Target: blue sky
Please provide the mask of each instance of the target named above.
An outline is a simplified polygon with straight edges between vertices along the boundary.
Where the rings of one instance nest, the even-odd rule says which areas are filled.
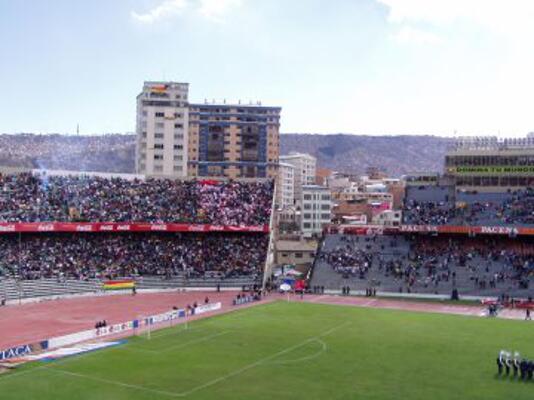
[[[4,95],[0,97],[0,132],[50,132],[73,133],[78,122],[82,133],[125,132],[135,130],[135,100],[144,80],[172,80],[190,82],[190,100],[257,101],[283,107],[281,132],[298,132],[376,134],[438,134],[522,136],[534,129],[533,97],[534,91],[534,0],[128,0],[0,0],[0,82]]]

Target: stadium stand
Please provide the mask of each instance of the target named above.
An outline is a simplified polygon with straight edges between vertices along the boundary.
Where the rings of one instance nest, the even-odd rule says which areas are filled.
[[[274,186],[272,181],[238,181],[142,179],[136,176],[58,175],[34,172],[0,173],[0,296],[11,299],[25,297],[70,294],[100,290],[102,280],[123,277],[136,277],[138,289],[195,287],[241,287],[261,283],[267,256]],[[61,223],[72,226],[66,231],[55,226]],[[100,224],[113,224],[102,230],[92,228]]]
[[[468,225],[479,226],[483,225],[492,226],[534,226],[534,189],[529,189],[499,193],[467,192],[459,191],[455,193],[454,186],[422,186],[420,187],[407,187],[403,211],[404,223],[416,225]]]
[[[80,280],[97,279],[108,279],[127,276],[162,276],[170,278],[179,274],[187,278],[204,278],[221,279],[244,276],[254,281],[259,278],[264,265],[268,239],[267,235],[250,233],[244,234],[212,233],[208,234],[142,233],[99,233],[55,234],[25,234],[20,237],[15,234],[0,235],[0,252],[3,256],[0,263],[9,276],[25,280],[45,278],[71,278]]]
[[[274,184],[270,181],[260,182],[242,182],[182,181],[166,179],[126,179],[118,177],[110,178],[83,175],[77,176],[49,176],[45,174],[21,173],[19,174],[0,174],[0,222],[59,222],[72,221],[95,222],[180,222],[201,224],[250,226],[268,224],[270,215]]]
[[[450,294],[453,289],[457,289],[460,294],[481,296],[506,294],[516,296],[527,296],[531,294],[529,290],[534,280],[534,242],[529,238],[522,239],[504,238],[495,239],[481,238],[472,238],[448,235],[438,236],[378,235],[368,236],[331,234],[325,237],[314,267],[311,286],[317,285],[336,290],[346,285],[355,290],[364,290],[370,287],[376,287],[380,291],[412,293]]]

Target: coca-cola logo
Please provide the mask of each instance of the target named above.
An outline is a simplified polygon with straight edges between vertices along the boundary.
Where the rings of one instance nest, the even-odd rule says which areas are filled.
[[[218,226],[210,225],[209,228],[210,231],[224,231],[224,226]]]
[[[85,232],[92,231],[92,225],[76,225],[76,231],[81,232]]]
[[[16,230],[16,228],[14,224],[10,225],[1,225],[0,227],[0,231],[3,232],[15,232]]]
[[[114,226],[112,225],[101,225],[100,228],[101,231],[113,231]]]
[[[165,224],[155,224],[150,226],[150,230],[155,231],[166,231],[167,229],[167,225]]]
[[[117,230],[120,231],[129,231],[131,227],[129,224],[123,224],[121,225],[117,225]]]
[[[41,232],[52,231],[56,230],[55,229],[53,224],[40,224],[37,226],[37,230]]]
[[[196,232],[196,231],[200,232],[205,230],[205,229],[204,225],[192,225],[188,226],[188,231],[191,231]]]

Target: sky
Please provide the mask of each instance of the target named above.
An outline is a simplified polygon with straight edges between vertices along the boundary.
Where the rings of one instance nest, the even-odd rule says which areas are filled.
[[[190,83],[190,101],[260,102],[282,107],[281,132],[316,133],[476,135],[523,136],[534,129],[534,0],[99,0],[83,1],[61,0],[0,0],[0,82],[4,95],[0,97],[0,132],[75,133],[78,123],[83,134],[135,131],[135,99],[145,80],[170,80]]]

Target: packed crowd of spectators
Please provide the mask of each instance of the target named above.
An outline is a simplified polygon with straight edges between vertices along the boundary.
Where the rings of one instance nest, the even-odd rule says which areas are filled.
[[[93,278],[112,278],[130,276],[151,276],[155,275],[170,278],[177,275],[189,278],[216,278],[247,277],[254,279],[260,277],[264,266],[268,242],[268,235],[260,234],[198,234],[144,233],[96,234],[83,233],[79,234],[25,234],[20,237],[10,234],[0,235],[0,268],[8,275],[24,279],[55,278],[71,278],[83,280]]]
[[[84,222],[135,222],[170,223],[174,222],[221,225],[243,225],[247,226],[268,224],[273,193],[273,182],[231,182],[180,181],[167,179],[151,180],[100,177],[96,176],[50,176],[43,174],[19,173],[21,174],[0,174],[0,222],[63,222],[67,221]]]
[[[472,199],[468,202],[451,200],[423,201],[407,197],[404,204],[403,213],[405,224],[426,225],[523,225],[534,225],[534,189],[529,188],[513,192],[499,200],[485,200],[483,195],[477,201],[477,194],[471,194]]]
[[[135,135],[112,134],[102,135],[71,135],[49,134],[45,135],[35,134],[0,134],[0,165],[4,166],[35,169],[53,169],[79,171],[117,172],[128,173],[134,172]]]

